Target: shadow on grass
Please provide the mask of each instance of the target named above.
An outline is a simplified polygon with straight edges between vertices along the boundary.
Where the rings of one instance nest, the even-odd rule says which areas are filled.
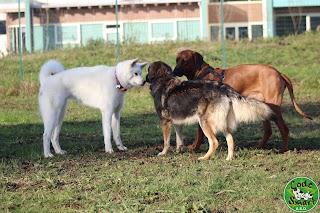
[[[43,154],[42,147],[42,138],[43,128],[42,124],[21,124],[17,125],[0,125],[0,158],[9,160],[12,159],[37,159],[42,158]],[[146,152],[149,150],[154,150],[152,154],[161,149],[163,144],[162,132],[159,124],[157,114],[147,114],[123,117],[121,119],[121,135],[123,144],[139,156],[139,152]],[[314,118],[313,122],[303,118],[295,112],[294,108],[290,105],[284,105],[283,110],[284,118],[290,130],[289,147],[290,150],[320,150],[320,103],[308,103],[303,105],[301,103],[301,108],[308,114]],[[88,152],[94,153],[98,152],[103,153],[104,148],[101,120],[97,121],[73,122],[64,122],[60,138],[60,146],[70,154],[84,154]],[[262,137],[262,123],[240,125],[238,129],[234,134],[237,148],[252,148],[256,146]],[[282,141],[278,129],[273,124],[273,134],[266,145],[265,149],[280,149]],[[184,140],[186,146],[192,143],[197,129],[196,125],[191,126],[186,126],[184,130]],[[220,145],[224,150],[226,146],[225,139],[219,134]],[[175,145],[175,136],[174,129],[172,129],[171,145]],[[207,147],[203,147],[200,151],[205,153]],[[112,142],[114,149],[116,150],[114,143]]]

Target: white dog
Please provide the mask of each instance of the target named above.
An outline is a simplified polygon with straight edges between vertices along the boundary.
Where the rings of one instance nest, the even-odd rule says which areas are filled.
[[[108,154],[113,152],[111,141],[111,126],[113,133],[113,137],[119,150],[124,151],[128,149],[122,143],[120,136],[120,112],[124,101],[125,91],[135,86],[142,86],[144,81],[141,75],[143,69],[147,63],[137,63],[138,59],[122,61],[114,67],[101,66],[89,67],[80,67],[64,71],[63,65],[57,61],[51,60],[45,63],[40,70],[39,78],[40,82],[39,101],[39,108],[44,125],[43,144],[45,157],[53,157],[50,151],[50,140],[57,155],[67,153],[59,147],[59,137],[60,131],[63,121],[68,98],[73,98],[82,103],[88,106],[100,109],[102,116],[103,131],[104,135],[105,150]]]

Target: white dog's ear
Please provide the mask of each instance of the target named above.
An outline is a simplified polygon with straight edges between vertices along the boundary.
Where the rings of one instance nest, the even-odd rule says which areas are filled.
[[[131,61],[131,66],[134,67],[139,59],[134,59],[132,60]]]
[[[138,64],[141,68],[141,70],[149,63],[145,62],[144,63],[140,63]]]

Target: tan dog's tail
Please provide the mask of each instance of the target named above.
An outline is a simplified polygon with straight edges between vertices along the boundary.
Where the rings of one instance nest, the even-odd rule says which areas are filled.
[[[301,115],[304,117],[309,119],[312,120],[312,118],[308,115],[303,112],[300,108],[295,100],[295,97],[294,96],[292,83],[289,78],[285,75],[281,73],[280,72],[281,76],[285,82],[286,86],[288,89],[290,96],[292,102],[296,111]]]

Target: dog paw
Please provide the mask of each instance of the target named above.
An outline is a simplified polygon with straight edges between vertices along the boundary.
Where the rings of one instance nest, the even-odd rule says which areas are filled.
[[[114,153],[114,150],[112,149],[106,149],[105,152],[110,154]]]
[[[44,154],[45,158],[52,158],[54,155],[51,153],[48,153]]]
[[[184,146],[179,146],[181,147],[177,147],[176,152],[179,153],[183,153],[187,151],[187,148]]]
[[[199,156],[198,161],[205,161],[210,159],[205,157],[204,157],[200,157]]]
[[[158,156],[166,155],[166,152],[162,151],[163,152],[158,153]]]
[[[231,157],[227,157],[226,160],[229,161],[233,160],[233,158]]]
[[[119,149],[117,150],[123,151],[127,151],[128,150],[127,147],[123,146],[124,145],[120,145],[116,147]]]
[[[62,151],[57,152],[57,154],[63,155],[67,153],[65,150],[60,150]]]

